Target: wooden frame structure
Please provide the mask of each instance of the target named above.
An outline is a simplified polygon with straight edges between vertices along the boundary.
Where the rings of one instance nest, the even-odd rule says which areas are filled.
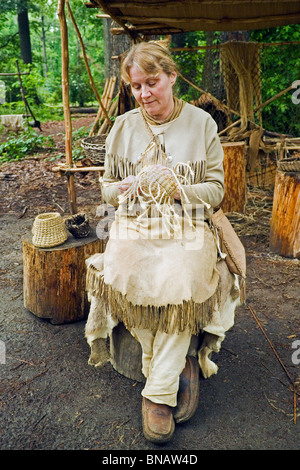
[[[65,140],[66,162],[65,168],[55,169],[53,170],[65,173],[67,177],[69,199],[70,213],[74,215],[77,211],[76,196],[74,180],[74,174],[77,169],[73,167],[72,150],[72,128],[69,95],[69,64],[68,41],[68,31],[65,12],[65,6],[67,6],[68,11],[75,28],[83,53],[85,63],[90,80],[90,84],[94,91],[98,102],[103,113],[108,123],[112,125],[111,121],[94,84],[83,45],[82,39],[70,7],[68,0],[58,0],[58,5],[57,14],[60,22],[62,57],[62,91],[64,112],[65,124]],[[102,172],[104,171],[103,167],[99,167],[93,170]],[[92,171],[90,167],[87,171]]]
[[[228,31],[265,28],[300,23],[300,0],[280,0],[276,2],[269,0],[216,0],[107,0],[91,0],[86,3],[86,7],[93,8],[99,8],[105,13],[97,16],[112,18],[121,26],[110,31],[114,34],[128,34],[134,42],[145,39],[148,35],[159,34],[172,34],[176,33],[201,30],[206,31]],[[67,175],[70,211],[72,215],[77,212],[74,179],[74,174],[78,172],[95,171],[104,172],[104,166],[97,166],[85,168],[75,168],[72,159],[72,129],[69,98],[68,63],[69,63],[67,26],[65,14],[65,6],[67,8],[79,39],[91,85],[94,91],[100,106],[99,111],[105,116],[107,124],[112,125],[106,109],[94,85],[85,53],[82,39],[70,7],[68,0],[58,0],[58,8],[57,13],[59,18],[61,31],[62,63],[62,87],[65,123],[66,163],[53,168],[52,171]],[[261,108],[292,88],[290,87],[262,105]],[[235,121],[230,127],[238,125],[239,121]]]
[[[259,29],[300,23],[300,0],[280,0],[276,1],[270,0],[151,0],[88,0],[87,6],[93,8],[100,8],[120,25],[120,28],[114,29],[115,34],[127,33],[134,39],[141,35],[173,34],[178,32],[199,31],[235,31]]]

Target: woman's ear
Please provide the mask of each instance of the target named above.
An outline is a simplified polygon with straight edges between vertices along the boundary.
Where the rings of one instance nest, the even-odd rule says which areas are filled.
[[[170,76],[171,80],[171,85],[173,86],[175,84],[177,77],[177,72],[173,71]]]

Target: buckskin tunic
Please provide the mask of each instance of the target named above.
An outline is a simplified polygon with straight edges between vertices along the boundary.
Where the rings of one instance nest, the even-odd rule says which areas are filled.
[[[135,109],[118,117],[106,141],[105,172],[102,181],[102,189],[105,202],[118,207],[104,254],[95,254],[87,260],[87,288],[91,301],[91,308],[85,334],[92,351],[96,340],[110,335],[113,326],[122,321],[128,329],[140,342],[144,339],[143,362],[143,373],[148,379],[151,350],[155,336],[161,335],[160,351],[166,336],[174,339],[168,355],[173,358],[172,369],[178,362],[178,372],[174,371],[174,377],[178,377],[184,366],[186,350],[192,336],[204,332],[204,340],[197,354],[204,378],[217,372],[217,367],[210,359],[211,351],[218,352],[226,331],[234,324],[234,311],[239,299],[238,279],[227,270],[224,260],[220,260],[216,237],[208,222],[214,208],[221,203],[224,193],[223,150],[218,136],[216,123],[208,113],[186,102],[178,118],[164,124],[147,128],[140,109]],[[131,175],[138,176],[145,160],[145,150],[151,148],[151,131],[161,151],[147,157],[158,163],[161,154],[165,155],[168,168],[175,170],[182,185],[182,198],[178,218],[182,231],[176,235],[165,226],[160,224],[159,218],[147,215],[146,219],[139,220],[136,214],[131,214],[126,204],[119,205],[120,195],[117,182]],[[165,399],[169,392],[144,394],[152,400],[176,406],[176,388],[178,380],[167,378],[175,383],[169,398]],[[154,378],[147,388],[151,389],[164,380],[162,370],[159,378]],[[183,210],[184,205],[197,209],[188,212]],[[150,337],[144,338],[144,332],[150,332]],[[164,390],[169,387],[165,383]]]

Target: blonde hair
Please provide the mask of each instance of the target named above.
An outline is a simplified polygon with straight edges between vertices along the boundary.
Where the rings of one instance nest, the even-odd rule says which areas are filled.
[[[141,42],[132,47],[124,60],[121,67],[121,72],[123,80],[127,83],[130,83],[130,69],[133,65],[137,65],[144,74],[148,76],[154,76],[162,72],[169,76],[174,72],[177,72],[177,67],[171,56],[169,50],[165,47],[155,42]]]

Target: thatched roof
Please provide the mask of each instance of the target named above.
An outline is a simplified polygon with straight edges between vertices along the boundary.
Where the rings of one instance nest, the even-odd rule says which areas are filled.
[[[108,14],[121,26],[125,26],[127,32],[132,31],[138,32],[144,35],[155,34],[170,34],[178,32],[197,31],[232,31],[261,29],[292,24],[300,23],[300,0],[281,0],[277,1],[271,0],[110,0],[90,0],[89,5],[101,8],[103,12]]]

